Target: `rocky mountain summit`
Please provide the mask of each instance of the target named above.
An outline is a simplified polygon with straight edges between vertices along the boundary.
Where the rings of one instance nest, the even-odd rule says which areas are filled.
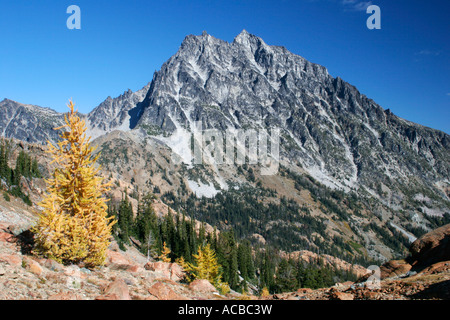
[[[200,36],[187,36],[176,54],[169,59],[153,77],[152,84],[140,108],[142,115],[137,123],[137,127],[155,127],[170,133],[186,130],[191,133],[197,120],[201,122],[204,129],[211,128],[226,130],[248,128],[268,132],[274,128],[280,128],[280,158],[303,169],[318,181],[334,188],[341,188],[347,191],[362,189],[369,193],[378,195],[392,207],[399,205],[398,192],[402,185],[419,186],[446,197],[439,185],[448,183],[450,169],[448,160],[450,141],[447,134],[406,121],[396,116],[359,92],[356,88],[339,78],[333,78],[324,67],[313,63],[280,47],[267,45],[261,38],[250,34],[244,30],[230,44],[205,33]]]
[[[261,243],[279,243],[283,250],[299,251],[305,247],[313,251],[323,251],[351,259],[361,257],[386,261],[403,253],[411,242],[443,221],[450,215],[450,138],[448,134],[401,119],[366,96],[341,78],[331,76],[325,67],[311,62],[283,47],[266,44],[262,39],[243,30],[232,42],[220,40],[204,32],[200,35],[189,35],[183,41],[178,51],[154,73],[151,82],[136,92],[128,91],[116,98],[109,97],[85,116],[88,131],[101,153],[100,162],[104,169],[104,174],[142,191],[154,191],[176,209],[189,210],[184,202],[190,194],[214,200],[217,195],[230,196],[237,202],[245,190],[251,189],[248,196],[258,194],[262,203],[277,204],[276,210],[267,205],[266,215],[259,215],[260,207],[243,222],[234,217],[221,218],[220,211],[215,217],[208,211],[194,210],[195,218],[222,227],[242,227],[242,236]],[[278,129],[279,135],[279,170],[272,175],[261,175],[259,168],[261,163],[249,165],[231,164],[219,165],[214,156],[205,153],[202,164],[194,164],[191,146],[205,142],[194,133],[200,123],[203,130],[216,129],[221,133],[230,132],[238,136],[249,130],[270,136]],[[0,128],[2,136],[35,143],[44,143],[47,139],[54,141],[58,138],[53,128],[63,122],[63,114],[45,108],[23,104],[6,99],[0,102]],[[290,242],[286,244],[273,230],[282,230]],[[298,207],[283,203],[284,198],[293,200]],[[281,218],[276,217],[289,209],[292,215]],[[245,144],[236,147],[236,154],[244,150]]]
[[[64,124],[64,114],[54,111],[54,110],[33,105],[22,104],[5,98],[0,104],[0,109],[2,136],[8,138],[13,138],[32,143],[46,144],[47,140],[54,142],[58,140],[58,132],[53,129]],[[149,88],[150,84],[135,92],[133,92],[129,89],[119,96],[115,98],[108,97],[98,106],[86,115],[82,115],[86,122],[88,129],[88,134],[93,139],[115,130],[129,131],[130,127],[130,122],[135,121],[136,115],[132,115],[132,111],[138,103],[143,100]]]
[[[0,118],[2,134],[3,137],[14,138],[28,142],[38,142],[42,143],[48,140],[55,141],[58,139],[58,134],[53,128],[63,124],[64,120],[64,115],[48,108],[43,108],[38,106],[23,104],[7,99],[0,102]]]
[[[244,30],[230,43],[213,37],[205,32],[199,36],[189,35],[183,41],[177,53],[173,56],[154,74],[151,82],[136,92],[129,90],[114,99],[109,97],[86,116],[90,134],[95,138],[117,129],[124,131],[142,128],[152,137],[162,133],[169,135],[178,130],[192,133],[195,121],[200,121],[204,129],[213,128],[223,130],[230,129],[251,128],[268,131],[273,128],[281,128],[281,152],[284,160],[294,163],[316,179],[335,188],[354,190],[363,187],[366,191],[383,197],[393,207],[399,204],[398,193],[392,192],[402,184],[424,187],[445,197],[445,188],[448,184],[450,169],[448,160],[450,145],[448,134],[419,125],[400,118],[380,106],[340,78],[331,76],[325,67],[312,63],[282,47],[267,45],[262,39]],[[3,119],[0,124],[3,135],[31,142],[44,142],[49,138],[53,140],[57,137],[51,130],[53,125],[61,122],[62,115],[49,109],[19,103],[6,99],[0,103],[0,114]]]
[[[87,125],[89,129],[88,133],[93,139],[106,133],[116,130],[128,131],[132,127],[134,126],[133,122],[135,122],[138,116],[134,110],[139,103],[143,100],[147,93],[150,86],[150,84],[148,84],[141,89],[135,92],[133,92],[129,89],[121,95],[113,99],[114,98],[109,97],[87,115]]]

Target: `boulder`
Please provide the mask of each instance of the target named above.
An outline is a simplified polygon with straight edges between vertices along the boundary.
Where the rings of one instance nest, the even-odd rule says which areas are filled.
[[[107,257],[105,265],[109,267],[112,270],[120,270],[132,272],[138,272],[142,270],[142,268],[138,266],[131,261],[127,258],[121,253],[117,251],[109,250],[107,250]]]
[[[411,270],[412,266],[404,260],[390,260],[382,265],[380,268],[380,275],[381,279],[384,279],[393,277],[397,277],[405,275]]]
[[[52,259],[42,259],[41,264],[42,265],[48,269],[52,271],[58,272],[66,270],[65,269],[65,267],[63,265]]]
[[[149,288],[148,291],[151,295],[155,297],[159,300],[185,300],[186,298],[177,294],[166,284],[160,281],[158,281]]]
[[[170,279],[174,281],[181,281],[185,276],[184,270],[180,265],[176,263],[172,263],[169,268],[170,274]]]
[[[123,279],[118,278],[111,283],[105,288],[104,293],[104,294],[95,298],[97,300],[131,300],[131,299],[127,285]]]
[[[81,300],[83,299],[79,296],[73,293],[69,292],[60,292],[56,294],[54,294],[48,297],[48,300]]]
[[[107,257],[105,265],[111,267],[117,267],[121,265],[128,265],[131,263],[130,262],[124,255],[119,252],[110,250],[107,250]]]
[[[433,264],[427,267],[420,272],[421,275],[425,275],[441,273],[448,272],[450,271],[450,261],[442,261]]]
[[[330,294],[330,299],[333,300],[354,300],[354,295],[350,293],[343,292],[337,291],[335,291]]]
[[[34,260],[29,257],[25,256],[23,259],[23,263],[22,263],[28,271],[29,271],[37,276],[41,276],[42,275],[44,271],[42,267],[38,262]]]
[[[18,255],[12,254],[0,254],[0,262],[5,262],[12,266],[16,267],[17,266],[21,266],[22,262],[22,257]]]
[[[134,265],[128,265],[126,271],[133,273],[142,272],[143,270],[143,268],[139,266],[132,264]]]
[[[410,259],[414,266],[427,266],[440,261],[450,260],[450,224],[447,224],[432,231],[420,237],[412,243],[409,250],[411,254]]]
[[[163,272],[166,270],[168,270],[168,267],[170,263],[168,263],[160,261],[155,261],[157,262],[147,262],[144,267],[146,270],[153,271],[158,271]]]
[[[313,290],[310,288],[299,288],[297,291],[298,294],[304,294],[311,293]]]
[[[181,281],[184,277],[184,271],[182,267],[176,263],[171,263],[159,261],[154,262],[149,262],[145,264],[144,268],[157,274],[158,278],[162,279],[166,279],[174,281]]]
[[[196,279],[189,284],[189,289],[190,289],[195,292],[199,292],[210,293],[217,292],[217,290],[208,280],[204,279]]]
[[[360,299],[367,300],[378,300],[381,298],[381,294],[378,292],[373,291],[369,290],[362,290],[360,293]]]
[[[14,241],[14,236],[12,234],[5,232],[0,232],[0,242],[5,242],[9,243]]]

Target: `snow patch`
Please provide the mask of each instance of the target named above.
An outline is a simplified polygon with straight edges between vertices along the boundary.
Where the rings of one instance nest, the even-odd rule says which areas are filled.
[[[203,85],[206,83],[207,77],[207,72],[203,71],[200,67],[195,61],[191,59],[191,60],[188,61],[191,66],[194,73],[198,75],[202,81]]]
[[[220,190],[215,189],[214,185],[210,184],[212,183],[205,184],[201,182],[200,183],[195,181],[189,180],[188,179],[188,184],[190,189],[195,193],[197,197],[204,197],[211,198],[215,196],[216,194],[220,192]]]
[[[106,130],[101,129],[97,127],[92,127],[92,124],[88,121],[86,121],[87,130],[86,131],[86,136],[91,137],[91,141],[97,138],[113,131],[117,130],[125,132],[130,131],[130,115],[127,114],[126,118],[124,120],[119,126],[111,127]]]
[[[440,209],[442,208],[429,208],[425,206],[421,206],[422,210],[427,216],[438,217],[442,217],[445,213],[447,211]]]
[[[331,177],[324,173],[324,169],[322,169],[317,166],[314,166],[306,168],[306,170],[311,176],[322,184],[332,189],[342,189],[347,192],[351,190],[348,186],[344,185],[335,179]]]
[[[404,234],[408,239],[411,243],[415,241],[417,238],[413,235],[402,228],[398,226],[391,222],[390,221],[390,225],[400,232]]]
[[[172,154],[172,160],[174,163],[178,163],[182,162],[190,166],[192,165],[192,157],[190,145],[191,145],[191,133],[184,128],[178,127],[169,137],[157,136],[155,138],[160,141],[167,145],[171,149],[174,154]]]

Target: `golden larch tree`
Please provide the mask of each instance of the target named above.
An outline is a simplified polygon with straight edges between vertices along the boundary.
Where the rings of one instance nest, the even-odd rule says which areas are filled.
[[[95,165],[100,154],[93,155],[95,148],[90,145],[90,137],[86,137],[86,127],[85,123],[74,110],[74,105],[72,101],[67,106],[71,109],[65,116],[65,125],[54,129],[56,130],[65,129],[60,135],[60,140],[55,146],[49,141],[47,152],[52,155],[56,168],[52,176],[47,182],[47,194],[40,204],[43,209],[39,216],[39,220],[34,229],[37,248],[41,253],[60,262],[69,263],[76,263],[83,262],[89,267],[102,265],[106,257],[106,251],[111,239],[111,227],[115,222],[112,217],[107,217],[107,207],[104,193],[109,190],[109,183],[104,183],[102,178],[99,174],[100,167]]]
[[[160,257],[159,255],[160,260],[164,262],[169,263],[171,262],[171,260],[169,256],[171,252],[171,250],[166,246],[166,242],[164,240],[163,244],[163,248]]]
[[[188,281],[192,281],[195,279],[205,279],[212,283],[215,287],[223,291],[225,287],[228,287],[227,283],[222,282],[222,276],[221,267],[217,259],[215,251],[211,247],[209,243],[203,246],[199,246],[197,255],[193,253],[194,263],[185,262],[183,258],[182,266],[187,273],[186,277]]]

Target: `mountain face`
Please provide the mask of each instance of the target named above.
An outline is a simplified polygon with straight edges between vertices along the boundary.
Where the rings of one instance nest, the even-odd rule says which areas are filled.
[[[3,137],[11,138],[15,138],[23,141],[37,143],[45,142],[48,140],[53,141],[58,139],[58,134],[53,128],[62,125],[64,122],[64,115],[48,108],[44,108],[32,105],[23,104],[7,99],[0,102],[0,128]]]
[[[282,47],[268,45],[260,38],[243,30],[231,43],[213,37],[205,32],[200,36],[187,35],[176,53],[154,74],[151,82],[139,91],[128,91],[116,98],[109,97],[85,117],[89,133],[100,147],[102,166],[110,172],[138,184],[140,190],[158,188],[163,193],[174,191],[181,199],[187,187],[198,196],[213,197],[218,194],[241,190],[244,185],[273,189],[278,192],[279,212],[268,210],[267,216],[250,216],[247,222],[235,222],[254,233],[242,235],[279,241],[279,235],[273,235],[273,229],[277,226],[292,233],[290,242],[307,243],[314,247],[312,235],[315,240],[337,242],[329,234],[344,239],[349,252],[349,243],[362,245],[369,256],[390,258],[396,249],[386,243],[399,232],[413,240],[419,227],[428,230],[433,219],[450,214],[450,135],[401,119],[383,108],[338,77],[332,77],[325,67],[312,63]],[[279,129],[279,156],[280,168],[274,175],[265,177],[246,167],[237,164],[219,166],[207,154],[201,167],[194,165],[190,147],[193,135],[194,144],[199,143],[194,134],[198,122],[205,129],[217,129],[221,132],[241,133],[250,129],[270,135]],[[63,122],[63,115],[49,109],[22,104],[6,99],[0,103],[0,126],[3,136],[38,143],[58,139],[53,128]],[[308,232],[303,230],[308,223],[304,215],[296,215],[295,211],[312,212],[317,229],[309,227]],[[281,199],[281,195],[295,200],[302,208],[296,209]],[[282,211],[294,212],[290,219],[273,218]],[[258,195],[268,201],[274,196],[250,191],[248,197]],[[205,218],[212,219],[211,212],[205,205]],[[200,214],[202,202],[194,214]],[[172,204],[181,206],[173,197]],[[225,221],[234,221],[230,215]]]
[[[3,137],[13,138],[32,143],[45,143],[49,140],[54,142],[58,140],[58,132],[53,129],[64,124],[64,114],[54,111],[54,110],[33,105],[22,104],[5,98],[0,104],[0,129]],[[137,115],[133,112],[136,107],[144,98],[149,88],[150,84],[137,91],[133,92],[129,89],[119,96],[115,98],[109,97],[98,106],[86,115],[80,115],[85,119],[88,130],[88,134],[94,139],[115,130],[128,131],[135,120]]]
[[[132,123],[137,120],[138,115],[135,111],[136,107],[145,97],[148,91],[150,84],[148,84],[141,89],[133,93],[130,89],[118,97],[114,98],[109,97],[87,115],[87,124],[89,128],[89,133],[93,139],[108,132],[116,130],[126,131],[135,125]]]
[[[284,159],[298,164],[316,179],[329,186],[351,190],[363,185],[370,193],[396,183],[411,183],[411,176],[420,182],[447,183],[450,173],[449,156],[450,138],[447,134],[406,121],[385,110],[342,79],[330,76],[325,68],[289,52],[283,47],[269,46],[261,39],[243,30],[230,44],[206,34],[186,37],[177,53],[166,62],[154,76],[151,87],[141,106],[142,114],[136,126],[155,126],[171,134],[180,128],[192,129],[194,121],[201,121],[203,128],[214,128],[224,130],[231,128],[254,128],[258,130],[269,130],[275,126],[281,129],[280,148]]]

